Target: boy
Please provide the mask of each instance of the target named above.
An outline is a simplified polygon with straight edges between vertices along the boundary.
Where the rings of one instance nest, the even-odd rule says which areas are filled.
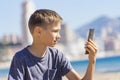
[[[88,43],[87,41],[85,47],[88,52],[89,52],[89,63],[85,76],[81,79],[81,78],[72,67],[70,63],[65,57],[61,51],[51,47],[54,47],[57,42],[60,38],[60,34],[59,33],[61,28],[62,18],[54,11],[46,9],[39,9],[41,10],[36,10],[31,16],[29,20],[29,28],[33,38],[33,43],[22,50],[16,53],[12,61],[9,74],[8,76],[8,80],[61,80],[62,78],[62,76],[66,76],[69,80],[88,80],[92,80],[94,69],[94,68],[96,57],[97,48],[93,41],[89,40]]]

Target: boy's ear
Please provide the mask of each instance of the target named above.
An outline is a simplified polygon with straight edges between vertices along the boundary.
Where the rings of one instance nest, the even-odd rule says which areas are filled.
[[[35,27],[34,31],[36,32],[34,33],[40,34],[41,32],[41,27]]]

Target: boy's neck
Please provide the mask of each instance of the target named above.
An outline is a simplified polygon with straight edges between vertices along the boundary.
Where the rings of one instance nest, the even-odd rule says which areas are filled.
[[[47,46],[42,46],[33,44],[28,48],[29,50],[34,56],[39,57],[44,57],[46,53],[46,50]]]

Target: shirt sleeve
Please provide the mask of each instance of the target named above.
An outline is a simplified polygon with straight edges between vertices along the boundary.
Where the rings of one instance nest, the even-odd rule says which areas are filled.
[[[63,76],[67,74],[72,68],[72,66],[70,62],[65,56],[62,52],[61,54],[61,64],[60,62],[61,66],[61,75]]]
[[[13,58],[12,63],[11,61],[11,65],[8,76],[8,80],[24,80],[24,69],[23,64],[18,55],[16,54]]]

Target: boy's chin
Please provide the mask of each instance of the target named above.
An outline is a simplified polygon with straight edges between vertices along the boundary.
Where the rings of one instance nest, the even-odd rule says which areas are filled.
[[[55,47],[55,45],[49,45],[49,47]]]

